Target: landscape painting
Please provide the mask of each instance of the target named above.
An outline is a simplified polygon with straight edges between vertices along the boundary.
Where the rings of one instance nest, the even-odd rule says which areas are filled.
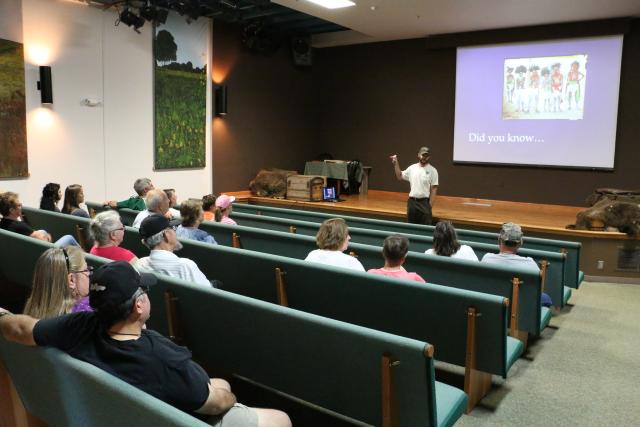
[[[154,41],[155,79],[154,89],[155,103],[155,123],[154,166],[156,170],[204,168],[206,164],[207,81],[208,46],[210,35],[210,21],[202,18],[187,24],[184,18],[175,14],[169,14],[166,24],[156,27]]]
[[[23,44],[0,38],[0,178],[19,178],[28,176],[25,92],[25,74]]]

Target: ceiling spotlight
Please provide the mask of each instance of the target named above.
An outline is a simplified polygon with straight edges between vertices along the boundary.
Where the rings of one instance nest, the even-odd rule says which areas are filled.
[[[129,26],[133,27],[136,32],[140,33],[139,29],[145,24],[145,20],[139,16],[134,14],[127,7],[119,14],[119,22],[123,23]]]
[[[165,24],[168,16],[168,10],[164,9],[160,9],[155,7],[148,4],[147,6],[140,8],[140,17],[141,17],[150,22],[153,22],[157,24]]]

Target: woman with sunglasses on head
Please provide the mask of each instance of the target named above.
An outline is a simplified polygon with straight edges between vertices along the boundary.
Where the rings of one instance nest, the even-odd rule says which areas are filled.
[[[97,214],[90,224],[90,232],[96,244],[89,250],[92,255],[100,256],[115,261],[126,261],[132,264],[136,263],[138,259],[134,253],[120,246],[124,238],[125,228],[117,211],[109,210]]]
[[[74,246],[70,246],[63,248],[51,248],[44,252],[38,259],[34,270],[33,283],[31,294],[25,306],[24,313],[33,317],[43,319],[55,317],[72,312],[91,311],[88,297],[91,271],[86,262],[83,251],[79,248]]]

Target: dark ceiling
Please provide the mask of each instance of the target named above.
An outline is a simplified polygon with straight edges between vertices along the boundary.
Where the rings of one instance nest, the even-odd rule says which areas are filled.
[[[296,36],[309,36],[314,34],[349,30],[341,26],[274,3],[268,0],[82,0],[92,5],[104,8],[114,8],[122,12],[127,8],[135,15],[140,15],[140,10],[147,8],[152,12],[156,10],[168,10],[176,12],[183,16],[188,20],[192,20],[202,17],[207,17],[217,20],[249,27],[254,29],[259,28],[263,33],[276,34],[283,37]]]

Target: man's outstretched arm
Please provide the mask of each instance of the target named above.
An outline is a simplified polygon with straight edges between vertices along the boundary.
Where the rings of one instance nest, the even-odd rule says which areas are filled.
[[[33,329],[38,320],[40,320],[26,315],[15,315],[0,307],[0,332],[5,339],[25,345],[36,346],[33,335]]]
[[[396,177],[398,180],[402,180],[402,172],[399,166],[398,160],[396,155],[394,155],[390,157],[394,166],[394,170]]]

